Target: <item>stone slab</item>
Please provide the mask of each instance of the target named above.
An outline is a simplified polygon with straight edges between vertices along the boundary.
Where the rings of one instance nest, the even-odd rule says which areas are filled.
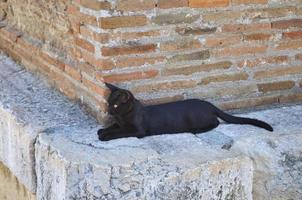
[[[275,128],[273,133],[247,125],[242,126],[234,125],[226,125],[220,126],[214,131],[199,135],[202,140],[213,146],[220,146],[223,144],[231,144],[230,152],[231,151],[247,156],[253,160],[254,171],[253,192],[253,199],[272,199],[276,200],[293,199],[302,199],[302,113],[302,104],[296,104],[298,105],[288,106],[248,113],[241,116],[261,119],[270,123]]]
[[[219,149],[213,148],[191,134],[167,135],[145,138],[140,140],[135,138],[121,139],[109,142],[98,142],[93,130],[85,133],[61,134],[41,134],[36,144],[37,169],[38,183],[38,199],[48,194],[47,199],[147,199],[241,199],[252,199],[251,193],[252,187],[252,164],[250,159]]]
[[[37,136],[41,133],[51,129],[62,129],[65,127],[75,127],[79,126],[83,127],[98,126],[94,119],[84,114],[79,106],[73,103],[49,86],[38,77],[33,75],[4,55],[0,53],[0,159],[29,191],[33,193],[36,193],[35,151],[34,146]]]

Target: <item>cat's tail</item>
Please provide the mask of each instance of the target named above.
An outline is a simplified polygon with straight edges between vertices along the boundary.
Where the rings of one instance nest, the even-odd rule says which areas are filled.
[[[233,116],[224,112],[221,110],[217,108],[216,107],[216,112],[217,116],[228,123],[239,124],[247,124],[255,126],[266,129],[267,130],[272,132],[273,130],[273,128],[267,123],[266,122],[255,119],[239,117]]]

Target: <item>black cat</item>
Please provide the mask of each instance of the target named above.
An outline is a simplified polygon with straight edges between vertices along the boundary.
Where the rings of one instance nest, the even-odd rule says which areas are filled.
[[[196,99],[187,100],[163,104],[147,106],[142,105],[133,95],[130,91],[121,89],[113,85],[106,83],[106,85],[111,91],[108,101],[109,105],[109,113],[115,118],[115,124],[107,128],[98,130],[98,136],[101,141],[107,141],[113,139],[128,137],[136,137],[140,138],[153,135],[189,132],[194,134],[208,131],[216,128],[219,124],[219,118],[229,123],[238,124],[248,124],[263,128],[269,131],[273,131],[273,128],[268,124],[262,121],[255,119],[236,117],[228,114],[219,109],[212,104],[208,102]]]

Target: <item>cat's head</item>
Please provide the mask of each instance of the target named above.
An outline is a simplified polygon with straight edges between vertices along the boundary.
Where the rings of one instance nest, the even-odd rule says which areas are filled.
[[[132,104],[135,99],[133,95],[130,91],[123,89],[117,87],[111,84],[107,83],[105,83],[108,88],[109,88],[111,92],[108,99],[108,105],[109,103],[108,110],[109,114],[114,115],[118,115],[128,113],[132,106]]]

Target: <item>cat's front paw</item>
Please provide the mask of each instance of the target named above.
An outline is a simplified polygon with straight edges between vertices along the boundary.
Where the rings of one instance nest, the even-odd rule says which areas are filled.
[[[99,131],[98,129],[98,137],[100,141],[108,141],[112,139],[111,134],[107,133],[109,132],[104,131],[104,129],[100,129]]]

